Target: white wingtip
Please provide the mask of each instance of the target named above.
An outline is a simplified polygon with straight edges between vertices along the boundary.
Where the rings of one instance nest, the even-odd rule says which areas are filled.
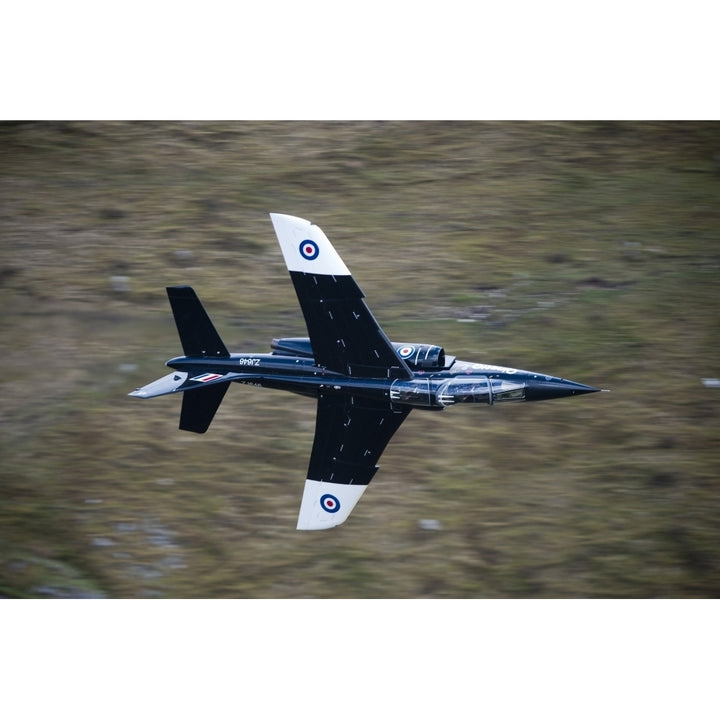
[[[297,526],[297,530],[312,530],[327,529],[341,524],[347,519],[368,485],[352,485],[326,482],[315,480],[307,479],[305,485]]]
[[[269,213],[288,269],[292,272],[301,272],[324,275],[350,275],[351,273],[320,227],[304,219],[289,215],[274,213]]]

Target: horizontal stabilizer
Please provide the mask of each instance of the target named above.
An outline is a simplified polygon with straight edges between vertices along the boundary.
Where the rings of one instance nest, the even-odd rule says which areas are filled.
[[[176,286],[166,288],[184,353],[189,357],[229,357],[229,353],[192,287],[186,286]]]
[[[179,429],[197,433],[205,433],[209,427],[221,402],[229,386],[228,382],[205,388],[198,391],[185,393],[183,397]]]

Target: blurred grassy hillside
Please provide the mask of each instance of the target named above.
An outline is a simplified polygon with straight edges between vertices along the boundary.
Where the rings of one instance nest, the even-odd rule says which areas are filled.
[[[10,123],[0,124],[0,335],[3,351],[0,454],[0,596],[27,597],[713,597],[720,595],[720,390],[701,379],[720,377],[720,125],[696,123]],[[288,394],[233,386],[206,436],[178,432],[180,397],[134,400],[127,392],[165,373],[164,362],[181,351],[163,287],[169,284],[192,283],[232,351],[267,351],[272,337],[305,334],[303,322],[267,212],[304,216],[322,226],[366,293],[369,305],[392,340],[435,342],[461,358],[534,369],[613,390],[609,393],[547,403],[454,409],[442,414],[412,413],[384,454],[379,473],[347,523],[331,532],[299,533],[294,530],[314,429],[314,403]]]

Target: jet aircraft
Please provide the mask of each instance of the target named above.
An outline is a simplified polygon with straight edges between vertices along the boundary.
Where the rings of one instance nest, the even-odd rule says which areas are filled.
[[[412,410],[440,411],[460,403],[488,404],[545,400],[597,392],[594,387],[533,371],[458,360],[433,343],[390,342],[367,306],[362,292],[342,259],[318,225],[291,215],[270,213],[271,219],[306,322],[308,337],[272,339],[270,353],[229,353],[193,289],[187,285],[166,288],[184,354],[166,362],[173,372],[129,394],[141,398],[183,392],[179,429],[197,433],[206,433],[231,382],[284,390],[317,399],[315,434],[297,524],[299,530],[327,529],[345,522],[378,469],[376,464],[391,438]]]

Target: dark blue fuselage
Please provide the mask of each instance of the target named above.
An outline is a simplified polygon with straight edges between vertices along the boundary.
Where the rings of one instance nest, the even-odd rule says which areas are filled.
[[[381,400],[400,406],[408,406],[420,409],[442,410],[452,405],[464,403],[493,404],[497,402],[537,401],[596,392],[596,388],[549,375],[512,368],[449,359],[449,363],[441,368],[413,370],[413,377],[409,379],[356,377],[331,371],[316,365],[313,358],[303,354],[256,353],[252,354],[232,354],[226,358],[194,357],[180,356],[167,361],[169,367],[192,374],[209,373],[225,374],[230,373],[241,374],[234,382],[284,390],[315,398],[320,394],[342,394]]]

